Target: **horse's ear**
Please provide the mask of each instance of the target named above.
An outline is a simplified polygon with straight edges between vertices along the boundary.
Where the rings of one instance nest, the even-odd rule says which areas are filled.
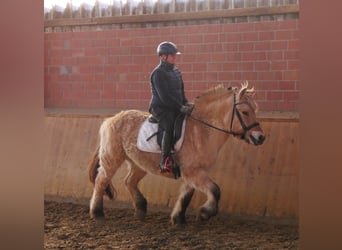
[[[246,88],[247,90],[248,86],[248,81],[246,80],[242,82],[241,85],[242,88]]]
[[[253,97],[255,95],[255,91],[253,86],[251,89],[247,90],[247,92],[246,93],[251,96]]]
[[[242,98],[246,92],[247,90],[248,85],[248,81],[246,79],[245,81],[241,83],[241,88],[238,95],[240,99],[241,98]]]
[[[242,96],[247,95],[253,97],[255,93],[254,87],[253,87],[250,89],[248,89],[248,81],[246,80],[242,83],[241,84],[241,88],[239,92],[239,98],[242,98]]]
[[[240,90],[238,95],[240,100],[245,94],[247,89],[245,88],[241,89]]]

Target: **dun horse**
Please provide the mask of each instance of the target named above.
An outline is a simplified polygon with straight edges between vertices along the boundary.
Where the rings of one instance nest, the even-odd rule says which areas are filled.
[[[257,106],[253,98],[254,89],[248,89],[248,82],[241,84],[241,88],[225,88],[221,85],[208,90],[195,99],[193,112],[186,120],[185,137],[180,150],[173,155],[179,165],[183,182],[180,194],[171,214],[171,224],[186,224],[185,212],[196,189],[207,196],[207,200],[199,210],[197,218],[201,220],[206,220],[217,214],[220,195],[220,187],[208,177],[208,172],[213,166],[221,147],[232,135],[248,143],[255,145],[261,145],[265,138],[262,130],[256,119]],[[143,195],[138,188],[138,183],[147,173],[165,176],[165,172],[161,174],[158,166],[160,158],[159,154],[140,151],[137,147],[137,138],[140,126],[149,115],[146,111],[128,110],[119,113],[103,122],[100,128],[100,142],[89,166],[89,177],[94,186],[92,197],[90,203],[90,218],[104,218],[103,205],[103,196],[105,192],[110,199],[114,199],[115,193],[111,180],[119,167],[123,165],[128,166],[129,171],[124,181],[129,192],[135,209],[135,216],[139,219],[144,220],[147,209],[147,202]],[[165,177],[173,178],[173,174],[169,174]]]

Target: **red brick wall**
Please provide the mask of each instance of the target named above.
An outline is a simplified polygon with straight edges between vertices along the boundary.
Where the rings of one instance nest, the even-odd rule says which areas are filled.
[[[298,20],[280,21],[245,23],[209,24],[189,26],[176,26],[120,29],[93,31],[45,33],[45,107],[91,107],[136,108],[147,109],[150,97],[149,76],[151,71],[159,61],[156,55],[156,47],[161,41],[168,40],[175,42],[183,54],[179,56],[177,65],[182,72],[187,96],[190,101],[204,90],[221,83],[238,87],[239,81],[246,80],[257,90],[256,96],[260,109],[266,111],[298,111],[299,91],[299,35]]]

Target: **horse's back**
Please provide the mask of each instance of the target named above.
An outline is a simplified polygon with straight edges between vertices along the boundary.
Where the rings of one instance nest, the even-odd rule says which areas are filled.
[[[127,127],[125,126],[133,125],[138,123],[142,123],[149,115],[150,114],[144,111],[137,110],[131,109],[133,110],[127,110],[121,111],[113,116],[106,118],[103,123],[102,126],[109,126],[117,128],[121,128],[122,126]]]
[[[134,140],[136,141],[139,129],[144,120],[149,116],[149,113],[143,111],[137,110],[125,110],[118,113],[111,117],[106,118],[102,124],[100,130],[100,134],[101,140],[113,142],[114,139],[118,144],[119,140],[123,144],[122,139],[132,142]]]

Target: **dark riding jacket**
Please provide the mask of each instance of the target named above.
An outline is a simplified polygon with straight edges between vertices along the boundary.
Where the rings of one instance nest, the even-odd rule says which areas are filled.
[[[178,112],[183,105],[187,103],[187,100],[184,93],[184,85],[181,73],[177,67],[171,64],[161,61],[161,63],[152,71],[150,81],[151,79],[151,87],[152,97],[150,103],[150,112],[158,116],[159,115],[164,112]]]

